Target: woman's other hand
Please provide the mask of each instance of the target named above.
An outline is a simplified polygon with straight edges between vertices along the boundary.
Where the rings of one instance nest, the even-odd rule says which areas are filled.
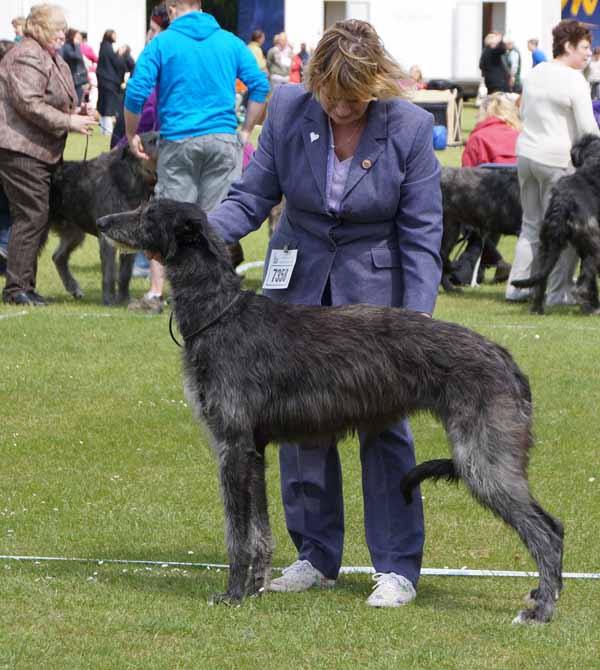
[[[98,125],[98,122],[94,119],[86,115],[74,114],[70,114],[69,131],[78,132],[85,135],[90,135],[92,131],[92,127]]]

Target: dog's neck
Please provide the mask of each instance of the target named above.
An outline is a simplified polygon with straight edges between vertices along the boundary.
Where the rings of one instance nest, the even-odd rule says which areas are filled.
[[[166,274],[172,289],[175,317],[182,334],[193,332],[218,315],[240,292],[241,280],[224,258],[208,257],[200,252],[190,249],[166,264]]]

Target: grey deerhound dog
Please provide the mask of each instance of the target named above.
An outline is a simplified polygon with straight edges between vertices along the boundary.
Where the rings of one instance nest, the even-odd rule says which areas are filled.
[[[540,232],[540,245],[538,254],[534,261],[534,272],[529,278],[511,282],[518,288],[533,287],[530,312],[544,314],[544,297],[548,278],[560,255],[570,241],[581,259],[581,272],[577,282],[576,295],[582,314],[600,314],[600,301],[598,296],[597,277],[600,272],[600,136],[586,135],[573,146],[571,153],[572,163],[576,169],[575,173],[564,176],[555,184]]]
[[[96,221],[103,215],[134,209],[149,199],[153,192],[156,180],[155,161],[143,161],[134,156],[126,144],[88,161],[67,161],[61,164],[51,178],[49,223],[59,237],[59,244],[52,257],[56,268],[66,290],[77,299],[83,297],[83,291],[69,269],[69,259],[74,250],[82,244],[86,234],[98,236]],[[121,253],[117,278],[115,250],[107,241],[99,238],[102,275],[102,292],[104,305],[125,304],[129,301],[129,286],[135,256]],[[158,145],[158,133],[148,132],[142,136],[145,151],[154,159],[157,155]]]
[[[458,291],[449,278],[455,268],[450,256],[462,233],[472,231],[483,237],[498,238],[501,234],[518,235],[521,227],[522,212],[517,171],[514,167],[477,168],[459,168],[443,167],[441,181],[443,201],[443,236],[441,250],[443,269],[441,284],[446,292]]]
[[[269,581],[272,550],[264,477],[264,453],[268,442],[311,440],[316,447],[358,429],[379,429],[404,415],[426,410],[437,416],[446,428],[453,458],[430,461],[417,466],[400,485],[406,494],[428,477],[462,480],[475,499],[514,528],[539,566],[539,587],[531,592],[533,607],[519,612],[516,622],[545,622],[551,619],[561,588],[563,528],[560,522],[545,511],[530,493],[527,476],[528,451],[532,445],[532,410],[529,383],[506,350],[458,324],[437,321],[407,310],[364,305],[329,307],[282,304],[241,288],[224,246],[198,206],[166,200],[154,200],[136,211],[103,217],[97,224],[104,235],[123,247],[162,255],[172,289],[175,316],[183,339],[184,388],[197,417],[208,426],[219,462],[230,570],[227,593],[216,597],[224,602],[240,601],[245,595],[261,592]]]

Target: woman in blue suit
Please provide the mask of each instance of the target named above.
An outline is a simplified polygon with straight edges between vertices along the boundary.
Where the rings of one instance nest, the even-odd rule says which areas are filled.
[[[268,249],[263,292],[273,300],[300,304],[335,305],[363,303],[407,308],[430,316],[434,309],[441,270],[439,251],[442,233],[440,169],[432,147],[432,116],[401,97],[400,79],[408,79],[385,50],[373,26],[360,20],[336,22],[322,37],[309,64],[304,85],[283,85],[273,96],[257,150],[241,181],[235,183],[224,201],[208,218],[227,243],[233,243],[262,224],[271,209],[285,195],[285,207]],[[367,545],[376,571],[374,590],[367,602],[374,606],[400,606],[415,599],[425,537],[420,495],[411,506],[405,504],[398,485],[403,475],[415,465],[414,444],[406,418],[380,433],[359,433]],[[333,586],[341,565],[344,529],[341,469],[336,444],[317,449],[288,443],[280,448],[281,487],[288,531],[298,550],[298,560],[269,585],[273,591],[300,591],[316,586]]]

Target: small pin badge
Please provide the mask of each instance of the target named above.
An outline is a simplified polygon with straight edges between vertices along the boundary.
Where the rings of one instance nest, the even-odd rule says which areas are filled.
[[[309,137],[310,137],[311,144],[312,143],[319,139],[320,135],[317,133],[311,132]]]
[[[368,159],[364,159],[361,164],[362,168],[366,170],[370,169],[372,167],[372,163],[371,160]]]

